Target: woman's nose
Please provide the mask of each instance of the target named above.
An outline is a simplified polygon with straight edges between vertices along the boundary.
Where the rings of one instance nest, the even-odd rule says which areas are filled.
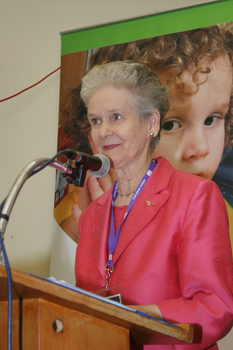
[[[99,129],[99,133],[100,137],[104,138],[105,137],[112,134],[112,132],[110,124],[107,122],[103,121]]]
[[[185,138],[183,144],[183,153],[182,155],[184,160],[191,160],[189,161],[195,160],[206,157],[209,153],[209,145],[207,136],[206,136],[204,131],[193,131],[193,130],[188,133],[186,133]]]

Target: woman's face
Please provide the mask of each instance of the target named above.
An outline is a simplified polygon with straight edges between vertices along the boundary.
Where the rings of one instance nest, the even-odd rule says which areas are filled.
[[[132,97],[131,92],[126,89],[118,89],[110,86],[101,88],[94,93],[89,101],[88,110],[88,117],[91,127],[91,137],[97,152],[102,153],[109,157],[113,162],[115,169],[125,167],[137,161],[140,165],[140,160],[148,159],[150,139],[151,121],[153,119],[144,122],[140,121],[132,104]],[[159,116],[155,115],[154,119],[157,126],[153,130],[155,134],[158,133],[159,125]]]
[[[222,58],[213,64],[211,72],[206,75],[202,73],[198,73],[197,78],[202,82],[208,77],[207,81],[200,85],[197,93],[189,95],[179,92],[170,91],[169,97],[170,109],[166,115],[161,133],[161,138],[152,156],[164,156],[176,169],[211,179],[216,171],[221,159],[224,146],[225,134],[225,125],[224,118],[229,108],[229,104],[232,85],[232,69],[226,59]],[[193,84],[192,75],[186,70],[181,79],[188,84]],[[162,82],[165,77],[161,77]]]

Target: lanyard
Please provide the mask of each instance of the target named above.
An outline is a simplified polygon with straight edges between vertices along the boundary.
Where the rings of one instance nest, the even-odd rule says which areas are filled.
[[[114,182],[112,194],[111,215],[110,230],[109,234],[108,243],[109,258],[107,263],[105,267],[106,273],[106,290],[109,290],[109,286],[111,274],[112,273],[114,268],[112,258],[113,253],[116,247],[119,237],[122,226],[125,220],[133,206],[140,193],[145,185],[148,179],[152,173],[157,163],[152,159],[148,169],[138,186],[134,194],[131,199],[129,204],[127,208],[122,222],[116,234],[115,233],[114,208],[114,203],[117,197],[118,185],[117,181]]]

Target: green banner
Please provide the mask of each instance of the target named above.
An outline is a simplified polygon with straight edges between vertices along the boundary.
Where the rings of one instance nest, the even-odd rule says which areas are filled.
[[[233,0],[225,0],[172,11],[124,21],[115,23],[107,24],[95,27],[81,29],[79,30],[61,34],[61,54],[63,55],[92,48],[100,47],[147,38],[160,35],[188,30],[216,24],[217,23],[229,22],[233,20]]]

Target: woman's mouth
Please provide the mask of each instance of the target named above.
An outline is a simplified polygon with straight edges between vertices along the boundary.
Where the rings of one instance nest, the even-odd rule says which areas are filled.
[[[103,146],[103,149],[106,151],[111,150],[119,146],[119,144],[110,144],[112,145],[107,145]]]

